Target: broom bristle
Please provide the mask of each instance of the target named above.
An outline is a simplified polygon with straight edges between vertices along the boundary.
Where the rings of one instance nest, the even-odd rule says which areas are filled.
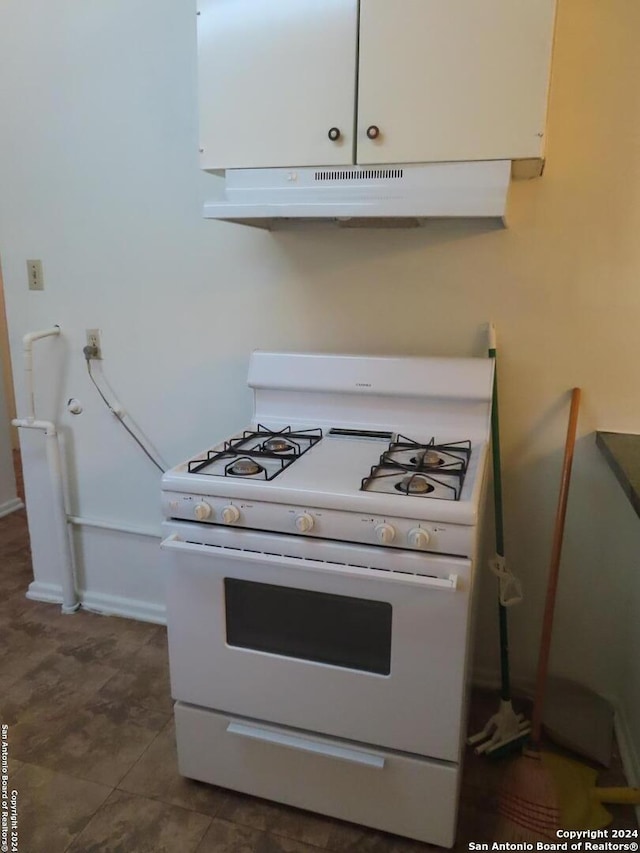
[[[560,813],[556,789],[552,777],[541,761],[539,753],[526,753],[512,762],[505,775],[498,799],[498,823],[496,827],[495,838],[499,841],[520,842],[558,839],[556,833],[560,826]]]

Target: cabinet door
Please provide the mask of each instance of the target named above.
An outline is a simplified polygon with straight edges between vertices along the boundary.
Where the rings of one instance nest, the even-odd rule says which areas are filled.
[[[353,163],[358,0],[200,0],[198,20],[198,51],[201,166],[205,169],[305,166],[316,165],[347,165]],[[334,141],[328,137],[332,127],[340,130],[340,138]]]
[[[539,157],[542,153],[555,7],[554,0],[370,0],[361,0],[357,163],[398,163]],[[379,136],[372,140],[367,137],[367,127],[379,127]]]

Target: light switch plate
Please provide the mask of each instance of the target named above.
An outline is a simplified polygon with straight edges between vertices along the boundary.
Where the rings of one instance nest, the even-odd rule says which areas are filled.
[[[28,284],[29,290],[38,291],[44,290],[44,280],[41,260],[37,259],[27,259]]]

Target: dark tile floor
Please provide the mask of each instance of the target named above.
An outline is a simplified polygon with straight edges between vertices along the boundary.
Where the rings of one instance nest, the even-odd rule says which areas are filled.
[[[4,592],[0,605],[0,721],[8,726],[10,788],[18,791],[20,853],[97,853],[104,850],[125,853],[342,853],[417,853],[431,848],[393,836],[187,780],[177,773],[164,627],[83,612],[63,617],[58,606],[29,601],[23,596],[31,576],[26,518],[23,510],[0,520],[0,575]],[[457,850],[467,850],[469,840],[492,840],[497,787],[506,765],[469,756],[465,769]],[[496,705],[496,697],[478,694],[472,705],[473,726],[483,724]],[[633,809],[616,807],[616,825],[633,826]],[[616,770],[608,782],[620,777]]]

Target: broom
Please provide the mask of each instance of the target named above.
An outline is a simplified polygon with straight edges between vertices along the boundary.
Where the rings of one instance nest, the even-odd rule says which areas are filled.
[[[505,558],[501,469],[497,371],[497,345],[494,325],[490,323],[488,356],[494,360],[493,397],[491,415],[491,427],[494,490],[496,558],[491,563],[491,569],[499,579],[499,623],[501,683],[500,702],[498,709],[480,732],[468,738],[467,743],[474,746],[476,754],[502,755],[506,749],[519,749],[531,730],[528,721],[514,710],[511,699],[508,638],[507,607],[520,602],[522,595],[520,584],[507,568]]]
[[[498,802],[498,812],[500,819],[496,832],[496,839],[506,841],[522,841],[557,840],[556,832],[561,826],[561,814],[557,788],[551,769],[544,763],[541,747],[542,718],[548,669],[554,611],[569,487],[575,442],[581,391],[575,387],[572,392],[570,413],[566,439],[559,497],[555,525],[537,671],[531,738],[521,757],[515,760],[506,772]]]
[[[581,762],[575,761],[567,757],[544,751],[543,762],[553,778],[559,802],[561,828],[565,830],[597,830],[608,826],[612,820],[612,815],[603,807],[602,803],[611,803],[635,805],[640,804],[640,789],[631,787],[596,787],[597,771]]]

